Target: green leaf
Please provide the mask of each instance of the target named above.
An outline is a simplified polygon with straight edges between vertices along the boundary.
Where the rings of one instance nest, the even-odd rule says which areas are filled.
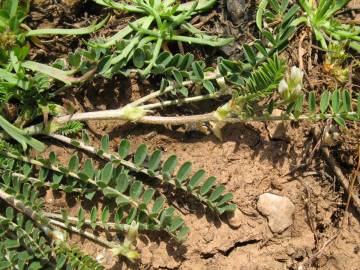
[[[215,183],[216,181],[216,177],[212,176],[210,177],[206,180],[204,184],[201,188],[200,190],[200,194],[203,196],[207,194],[211,189]]]
[[[151,213],[153,216],[157,216],[161,210],[163,208],[165,199],[162,197],[158,197],[155,201],[153,206],[152,209]]]
[[[337,122],[336,123],[340,125],[341,127],[346,128],[346,124],[345,120],[341,117],[336,117],[333,119]]]
[[[152,154],[149,160],[148,166],[148,170],[151,172],[155,172],[158,168],[160,164],[162,156],[162,151],[158,150],[155,150]]]
[[[205,171],[201,169],[202,170],[198,170],[192,177],[187,187],[188,190],[191,191],[195,189],[203,180],[205,176]]]
[[[125,192],[127,189],[129,185],[129,176],[127,174],[123,173],[119,175],[116,180],[116,190],[121,193]]]
[[[10,239],[8,239],[3,242],[3,243],[6,249],[12,249],[20,247],[20,244],[18,239],[14,240]]]
[[[199,61],[196,61],[192,63],[192,68],[194,75],[196,78],[196,80],[201,81],[204,79],[204,75],[203,70]]]
[[[309,111],[312,115],[313,114],[316,112],[316,99],[315,92],[313,91],[309,93],[309,101],[308,99]]]
[[[208,80],[204,81],[203,80],[203,85],[206,90],[211,94],[215,92],[216,90],[212,82]]]
[[[130,188],[130,195],[132,199],[137,200],[140,196],[141,195],[143,190],[143,186],[142,182],[141,182],[137,180],[133,182]]]
[[[104,195],[104,196],[112,198],[119,196],[119,192],[116,190],[110,187],[106,187],[102,189],[102,191]]]
[[[91,226],[94,231],[96,227],[97,218],[97,215],[98,209],[95,207],[93,207],[91,211],[90,216]]]
[[[225,186],[223,185],[221,185],[215,188],[215,189],[211,194],[208,200],[211,202],[213,202],[219,198],[225,190]]]
[[[143,197],[143,203],[146,205],[151,201],[155,193],[155,189],[151,188],[149,188],[144,192]]]
[[[175,217],[175,218],[171,220],[170,224],[170,228],[169,228],[172,233],[173,233],[177,230],[182,226],[184,225],[184,221],[183,219],[179,217]]]
[[[340,93],[338,89],[337,89],[333,92],[332,97],[332,111],[337,114],[338,112],[339,114],[340,108]]]
[[[137,212],[137,208],[131,208],[131,209],[126,219],[126,223],[129,224],[131,224],[134,220],[136,216]]]
[[[181,72],[178,71],[178,70],[174,70],[173,69],[172,74],[174,77],[177,84],[177,85],[181,85],[183,82],[183,77],[181,73]]]
[[[29,136],[24,134],[24,132],[20,129],[16,127],[11,124],[4,118],[0,115],[0,126],[8,135],[21,144],[23,149],[25,150],[27,149],[27,145],[29,145],[38,151],[44,151],[45,149],[45,145],[41,142],[37,140],[32,138]]]
[[[105,153],[107,153],[109,149],[109,137],[110,136],[106,135],[102,137],[101,140],[101,150]]]
[[[31,30],[26,33],[26,36],[31,36],[52,35],[83,35],[92,33],[98,30],[104,26],[110,17],[110,15],[108,15],[108,16],[97,24],[93,24],[87,27],[74,29],[44,29],[38,28],[40,29]]]
[[[229,204],[231,205],[225,205],[222,207],[217,208],[217,209],[220,215],[221,214],[222,214],[226,212],[232,212],[236,210],[237,208],[238,207],[234,204]]]
[[[178,171],[177,176],[176,174],[176,179],[178,183],[178,184],[182,185],[181,184],[187,177],[191,171],[192,167],[192,163],[188,161],[183,164]]]
[[[93,178],[93,177],[95,173],[92,161],[91,159],[87,159],[86,161],[85,159],[83,173],[89,178]]]
[[[256,63],[256,56],[253,50],[248,44],[245,44],[243,45],[245,57],[251,65],[255,65]]]
[[[102,211],[101,220],[101,221],[104,225],[107,221],[108,223],[109,215],[110,217],[109,208],[108,206],[105,206]]]
[[[77,228],[79,228],[79,229],[83,227],[85,219],[85,213],[84,209],[80,206],[77,216],[78,219]]]
[[[169,180],[176,166],[178,159],[176,155],[173,155],[169,157],[164,163],[162,171],[164,176],[165,179],[166,177],[166,180]]]
[[[216,204],[217,207],[221,206],[226,203],[232,200],[233,199],[233,195],[232,193],[228,193],[223,196],[222,197]]]
[[[136,166],[140,166],[145,160],[147,156],[147,145],[145,144],[141,144],[137,149],[134,156],[134,163]]]
[[[6,261],[0,261],[0,270],[4,270],[11,269],[11,265],[12,266],[10,262]]]
[[[348,112],[352,111],[351,100],[351,98],[350,94],[348,90],[344,90],[342,93],[343,106],[344,112]]]
[[[143,67],[145,63],[146,57],[145,51],[141,48],[136,48],[134,52],[133,59],[134,66],[137,68],[141,68]]]
[[[327,110],[329,105],[331,95],[330,95],[329,91],[325,90],[321,96],[320,105],[320,109],[321,113],[326,113]]]
[[[72,172],[77,172],[79,168],[79,159],[77,155],[73,155],[70,160],[68,166],[68,170]]]
[[[124,139],[124,140],[121,141],[118,149],[118,153],[121,158],[124,159],[129,155],[131,145],[129,140]]]
[[[178,241],[182,242],[186,240],[190,231],[190,229],[188,227],[184,226],[183,225],[180,231],[176,236],[176,237]]]
[[[108,162],[101,171],[101,178],[100,176],[101,181],[107,185],[108,185],[112,177],[113,171],[113,166],[111,162]]]
[[[71,85],[71,84],[79,82],[77,78],[69,76],[68,76],[67,72],[53,67],[48,65],[32,61],[26,61],[22,63],[22,67],[26,69],[32,70],[32,71],[41,73],[50,77],[58,80],[66,84]]]
[[[268,0],[261,0],[260,4],[258,6],[256,17],[256,24],[260,31],[262,31],[263,19],[263,14],[267,6],[268,2]]]
[[[90,141],[88,132],[84,129],[82,131],[82,140],[84,143],[84,144],[88,145]]]

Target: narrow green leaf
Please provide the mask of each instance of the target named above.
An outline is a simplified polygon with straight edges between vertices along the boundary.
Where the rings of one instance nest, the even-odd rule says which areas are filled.
[[[106,183],[104,184],[108,185],[112,177],[113,171],[113,166],[111,162],[108,162],[101,171],[101,177],[100,175],[101,182]]]
[[[177,85],[181,85],[183,82],[183,77],[181,73],[182,72],[177,71],[179,70],[174,69],[172,72],[173,77],[174,77],[177,84]]]
[[[13,239],[15,240],[10,239],[8,239],[3,242],[5,248],[8,249],[12,249],[20,247],[20,244],[18,239]]]
[[[245,44],[243,45],[245,57],[249,62],[251,65],[255,65],[256,63],[256,56],[253,50],[248,44]]]
[[[232,193],[228,193],[223,196],[221,198],[216,204],[217,207],[219,207],[228,202],[232,200],[233,199],[233,195]]]
[[[348,112],[352,111],[351,101],[351,97],[349,92],[348,90],[344,90],[342,93],[343,107],[344,112]]]
[[[225,190],[225,186],[223,185],[221,185],[215,188],[215,189],[211,194],[208,200],[211,202],[213,202],[219,198]]]
[[[31,36],[52,35],[83,35],[92,33],[98,30],[105,25],[108,20],[111,16],[107,16],[106,18],[101,21],[97,24],[93,24],[87,27],[74,29],[55,29],[57,28],[49,29],[44,29],[38,28],[40,29],[31,30],[26,33],[26,36]]]
[[[73,155],[70,160],[68,164],[68,170],[72,172],[77,172],[79,167],[79,159],[77,155]]]
[[[130,188],[130,195],[132,199],[137,200],[140,196],[141,195],[143,190],[143,186],[142,182],[141,182],[137,180],[133,182]]]
[[[163,208],[165,199],[162,197],[158,197],[155,201],[151,211],[152,215],[157,216],[161,210]]]
[[[101,221],[104,225],[107,221],[108,222],[110,214],[109,211],[109,207],[107,206],[105,206],[102,211],[101,220]]]
[[[160,226],[163,227],[167,226],[170,222],[175,211],[176,210],[172,207],[170,207],[166,209],[161,213],[160,220]]]
[[[91,159],[87,159],[86,161],[85,159],[83,172],[87,177],[91,178],[93,177],[95,172],[94,169],[93,164]]]
[[[141,144],[137,149],[134,156],[134,163],[136,166],[140,166],[145,160],[147,156],[147,145],[145,144]]]
[[[28,149],[27,148],[27,145],[29,145],[38,151],[42,151],[45,150],[45,145],[41,142],[29,136],[24,134],[24,132],[20,129],[14,126],[10,123],[4,118],[0,115],[0,127],[11,137],[21,144],[24,150]]]
[[[199,61],[196,61],[192,63],[192,67],[194,75],[196,78],[196,79],[200,81],[204,79],[204,75],[203,70],[201,66]]]
[[[316,99],[315,92],[313,91],[309,93],[309,98],[308,102],[309,110],[310,113],[313,114],[316,112]]]
[[[203,85],[206,90],[211,94],[215,92],[216,90],[212,82],[208,80],[204,81],[203,80]]]
[[[177,230],[182,226],[184,225],[184,221],[183,219],[179,217],[175,217],[172,221],[171,219],[170,226],[169,230],[173,233]]]
[[[131,145],[129,140],[124,139],[124,140],[121,141],[119,146],[118,151],[119,156],[123,159],[125,159],[128,155],[129,154]]]
[[[160,164],[162,156],[162,151],[158,150],[155,150],[152,154],[149,160],[148,166],[148,170],[152,172],[156,172],[154,171],[157,170]]]
[[[220,215],[221,214],[222,214],[226,212],[232,212],[236,210],[237,208],[238,207],[234,204],[229,204],[231,205],[225,205],[222,207],[217,208],[217,209]]]
[[[78,220],[77,224],[76,225],[78,229],[79,227],[79,229],[83,227],[85,219],[85,213],[84,209],[80,206],[80,208],[79,208],[77,216]]]
[[[149,188],[144,192],[143,197],[143,203],[146,205],[151,201],[155,193],[155,189],[151,188]]]
[[[186,240],[190,231],[190,229],[188,227],[184,226],[182,226],[180,231],[176,236],[177,240],[180,242],[182,242]]]
[[[107,134],[101,138],[101,150],[105,153],[107,153],[109,150],[109,137]]]
[[[263,19],[263,15],[268,3],[268,0],[261,0],[260,4],[258,6],[256,17],[256,24],[260,31],[262,31]]]
[[[332,111],[335,113],[339,113],[340,109],[340,93],[338,89],[337,89],[333,92],[332,97]]]
[[[187,187],[188,190],[191,191],[195,189],[203,180],[205,176],[205,171],[201,169],[202,170],[198,170],[192,177]]]
[[[129,185],[129,176],[127,174],[123,173],[119,175],[116,180],[116,190],[121,193],[124,193],[127,189]]]
[[[95,207],[93,207],[91,211],[90,216],[91,226],[94,231],[96,227],[97,218],[97,215],[98,209]]]
[[[90,141],[88,132],[84,129],[82,131],[82,140],[84,143],[84,144],[88,145]]]
[[[346,124],[345,120],[341,117],[335,117],[334,119],[338,125],[339,125],[344,128],[346,128]]]
[[[207,194],[211,189],[215,183],[216,181],[216,177],[212,176],[210,177],[206,180],[204,184],[201,188],[200,190],[200,194],[203,196]]]
[[[321,96],[320,105],[320,109],[321,113],[326,113],[327,110],[329,105],[331,96],[329,92],[329,91],[325,90]]]
[[[177,163],[178,159],[176,155],[173,155],[169,157],[164,163],[162,171],[165,178],[168,180],[171,176],[172,175]]]
[[[183,164],[178,171],[176,178],[177,182],[181,185],[181,184],[187,177],[191,171],[192,167],[192,163],[188,161]]]
[[[141,48],[136,48],[134,52],[133,59],[134,66],[139,69],[143,67],[145,63],[146,57],[145,51]]]

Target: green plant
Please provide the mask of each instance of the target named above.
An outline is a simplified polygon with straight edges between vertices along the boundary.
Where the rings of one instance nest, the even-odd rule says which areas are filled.
[[[66,236],[49,224],[49,220],[43,216],[41,210],[43,206],[43,202],[39,197],[39,192],[28,183],[24,183],[20,181],[7,172],[1,176],[0,191],[0,198],[11,206],[0,212],[0,265],[1,269],[62,269],[65,267],[69,267],[85,269],[104,269],[99,264],[90,257],[85,255],[74,247],[69,246],[66,242]],[[9,169],[12,165],[8,163],[6,167]],[[3,165],[4,167],[4,160],[2,160]]]
[[[299,2],[306,14],[296,19],[293,23],[293,25],[307,24],[313,31],[317,40],[320,42],[322,48],[327,50],[332,40],[343,41],[347,42],[350,47],[358,52],[359,52],[360,30],[359,26],[343,23],[340,22],[336,17],[336,13],[340,11],[344,6],[348,4],[351,0],[320,0],[317,6],[315,1],[301,0]]]
[[[216,0],[206,1],[192,1],[184,4],[180,4],[174,0],[162,1],[157,0],[153,1],[138,0],[134,1],[130,4],[104,0],[94,0],[96,3],[116,9],[132,13],[137,13],[143,16],[122,29],[113,36],[104,40],[99,40],[90,42],[91,46],[107,48],[115,45],[116,50],[109,60],[108,70],[104,73],[108,76],[112,73],[118,72],[119,69],[126,67],[129,61],[132,60],[134,65],[139,73],[143,76],[148,76],[152,70],[165,43],[173,41],[178,42],[184,42],[190,44],[196,44],[212,46],[222,46],[231,42],[233,38],[221,38],[207,35],[194,27],[187,21],[192,17],[206,10],[208,10],[217,2]]]

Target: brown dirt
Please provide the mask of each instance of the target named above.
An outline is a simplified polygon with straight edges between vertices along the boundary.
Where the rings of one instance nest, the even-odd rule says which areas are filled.
[[[87,123],[95,145],[99,143],[99,137],[109,133],[114,150],[121,138],[129,138],[134,147],[144,142],[152,148],[160,148],[168,155],[175,153],[184,161],[192,161],[194,169],[203,168],[209,174],[217,177],[218,181],[234,194],[234,200],[240,211],[239,217],[241,226],[235,229],[228,225],[225,217],[219,218],[186,194],[175,193],[169,190],[161,190],[168,199],[168,203],[174,205],[191,230],[188,240],[182,245],[176,244],[164,234],[145,233],[141,235],[137,246],[142,255],[140,261],[134,264],[112,257],[109,251],[98,245],[75,234],[71,236],[71,241],[79,246],[85,252],[96,257],[100,256],[108,269],[197,269],[338,269],[360,269],[360,216],[352,207],[342,227],[346,198],[334,175],[320,156],[316,155],[304,172],[293,177],[287,174],[309,154],[305,150],[307,145],[312,149],[314,145],[308,142],[310,127],[304,122],[301,127],[289,126],[285,140],[271,140],[269,130],[273,130],[275,124],[266,125],[257,123],[229,125],[224,128],[222,143],[214,135],[206,135],[195,132],[186,132],[181,128],[173,130],[162,127],[122,124],[115,121],[93,121]],[[117,78],[109,82],[94,82],[94,85],[76,89],[81,93],[73,96],[70,100],[77,109],[84,110],[114,109],[122,106],[148,90],[148,85],[142,86],[139,90],[132,80]],[[273,234],[270,230],[266,219],[256,209],[257,197],[265,192],[270,192],[289,197],[296,207],[293,225],[281,234]],[[91,207],[88,202],[82,202],[72,195],[51,194],[47,193],[45,199],[50,210],[54,210],[63,207],[70,209],[70,213],[75,214],[81,203],[83,207]],[[75,150],[53,141],[47,152],[56,151],[62,162],[66,162]],[[339,154],[342,147],[338,146],[334,148],[335,155],[343,166],[350,169],[355,164],[348,164],[347,155]],[[319,249],[322,253],[310,268],[302,268]],[[328,246],[323,248],[324,244],[335,235],[339,236]],[[115,237],[101,234],[100,237]]]

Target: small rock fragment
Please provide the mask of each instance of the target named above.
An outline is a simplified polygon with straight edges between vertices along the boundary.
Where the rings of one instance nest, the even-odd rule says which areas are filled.
[[[229,14],[230,14],[231,20],[234,24],[239,24],[244,20],[245,10],[245,1],[243,0],[227,0],[226,3],[226,8]]]
[[[257,205],[258,210],[265,216],[266,216],[268,220],[268,224],[272,232],[276,233],[280,233],[287,229],[288,227],[292,225],[293,221],[293,215],[295,211],[295,206],[288,197],[282,196],[277,195],[269,193],[263,193],[259,198]]]
[[[243,222],[243,216],[242,212],[238,209],[237,209],[233,212],[229,212],[227,213],[228,223],[232,228],[236,229],[240,227]]]

